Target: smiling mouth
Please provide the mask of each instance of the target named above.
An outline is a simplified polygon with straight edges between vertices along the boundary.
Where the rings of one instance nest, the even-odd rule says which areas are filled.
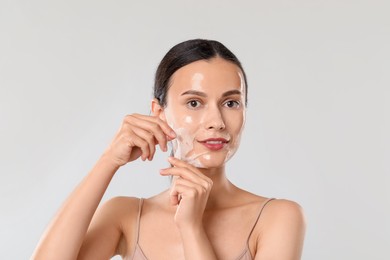
[[[225,145],[229,143],[229,141],[223,138],[211,138],[202,141],[198,141],[202,144],[207,148],[210,150],[215,151],[221,150],[221,149],[225,147]]]
[[[221,144],[224,142],[220,141],[207,141],[204,143],[211,144]]]

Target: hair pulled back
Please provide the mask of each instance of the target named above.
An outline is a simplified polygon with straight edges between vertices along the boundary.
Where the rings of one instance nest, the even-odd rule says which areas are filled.
[[[185,41],[178,44],[171,48],[163,58],[158,66],[155,77],[154,90],[154,98],[156,98],[161,106],[165,107],[167,102],[166,98],[168,90],[170,86],[170,80],[173,74],[179,69],[193,62],[201,60],[209,60],[213,58],[219,57],[227,61],[231,62],[239,67],[243,74],[245,86],[245,105],[247,102],[247,80],[246,75],[238,58],[227,48],[221,43],[215,40],[197,39],[194,39]]]

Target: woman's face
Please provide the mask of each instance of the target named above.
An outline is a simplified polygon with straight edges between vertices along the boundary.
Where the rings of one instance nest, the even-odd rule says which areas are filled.
[[[245,85],[242,72],[236,65],[221,58],[214,58],[210,60],[202,60],[194,62],[181,68],[174,73],[171,79],[171,85],[167,94],[167,105],[162,114],[170,126],[175,130],[177,137],[172,143],[174,156],[201,168],[213,168],[222,166],[236,151],[239,145],[241,133],[245,122]]]

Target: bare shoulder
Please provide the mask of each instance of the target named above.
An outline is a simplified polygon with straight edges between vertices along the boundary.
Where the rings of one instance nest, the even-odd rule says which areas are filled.
[[[129,212],[133,212],[134,210],[138,211],[139,202],[139,198],[133,197],[117,196],[105,201],[101,207],[106,209],[107,210],[114,210],[114,212],[123,212],[121,213]]]
[[[135,197],[117,196],[119,197],[114,197],[104,202],[99,209],[98,214],[102,217],[107,218],[112,224],[116,223],[120,227],[122,232],[125,232],[132,229],[133,226],[137,219],[139,209],[140,199]]]
[[[268,201],[263,210],[262,215],[262,219],[261,224],[263,232],[282,232],[294,234],[302,233],[305,231],[306,223],[305,217],[303,209],[301,205],[294,201],[283,199],[274,199]]]
[[[267,221],[272,221],[270,222],[279,221],[283,221],[287,220],[296,222],[298,224],[304,224],[305,220],[304,213],[302,206],[296,202],[291,200],[283,199],[279,199],[269,198],[262,196],[257,195],[246,191],[244,193],[246,203],[253,205],[256,209],[259,204],[264,204],[263,209],[261,214],[262,222]]]
[[[101,205],[96,212],[93,217],[82,246],[80,250],[80,259],[90,259],[105,258],[105,255],[101,252],[105,252],[111,256],[117,254],[124,255],[132,249],[128,244],[127,241],[133,241],[135,232],[136,217],[138,213],[138,198],[122,197],[115,197],[108,200]]]
[[[270,198],[258,195],[242,189],[238,189],[237,195],[235,197],[240,204],[250,205],[257,210],[259,205],[263,205],[263,209],[261,214],[262,222],[267,221],[283,221],[283,218],[290,220],[304,223],[304,213],[303,209],[300,204],[294,201],[285,199],[280,199]]]
[[[306,222],[303,209],[298,203],[290,200],[279,199],[272,200],[265,206],[261,216],[261,220],[258,231],[260,236],[258,241],[256,259],[299,259],[302,251],[306,226]]]
[[[303,209],[301,205],[294,201],[283,199],[272,199],[274,200],[270,200],[267,206],[267,210],[264,211],[264,215],[268,215],[268,217],[271,217],[270,220],[277,218],[284,219],[288,219],[292,221],[296,221],[300,222],[304,221],[304,213]]]
[[[126,226],[131,223],[132,220],[135,220],[138,214],[139,204],[139,199],[134,197],[114,197],[101,204],[98,209],[93,218],[92,223],[95,222],[99,223],[100,225],[104,224],[107,225],[116,226],[121,229],[126,223]]]

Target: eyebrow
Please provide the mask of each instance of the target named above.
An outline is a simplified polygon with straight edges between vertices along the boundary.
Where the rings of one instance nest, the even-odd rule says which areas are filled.
[[[195,95],[203,97],[207,97],[207,96],[204,92],[193,90],[189,90],[184,92],[180,95]],[[241,91],[237,90],[232,90],[225,92],[222,96],[224,97],[234,95],[240,95],[242,94]]]
[[[195,95],[204,97],[208,97],[207,96],[204,92],[202,92],[194,90],[190,90],[186,91],[181,94],[182,96],[185,95]]]
[[[240,95],[242,94],[241,91],[237,90],[232,90],[225,92],[222,96],[224,97],[234,95]]]

